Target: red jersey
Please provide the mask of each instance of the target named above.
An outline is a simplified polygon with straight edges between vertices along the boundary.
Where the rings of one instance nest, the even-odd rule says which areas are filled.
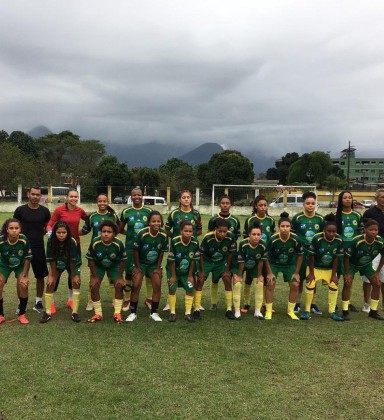
[[[75,207],[74,209],[70,210],[65,203],[55,209],[47,226],[47,231],[51,231],[54,224],[58,221],[63,221],[67,223],[70,229],[72,236],[78,244],[80,244],[79,229],[80,219],[86,220],[88,217],[86,213],[83,209],[79,207]]]

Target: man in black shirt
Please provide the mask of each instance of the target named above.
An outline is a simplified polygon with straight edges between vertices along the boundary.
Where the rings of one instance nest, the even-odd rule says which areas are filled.
[[[44,278],[48,275],[44,244],[44,236],[46,232],[46,226],[50,218],[50,211],[46,207],[39,204],[41,197],[41,191],[40,187],[32,187],[27,191],[28,203],[17,207],[13,217],[19,220],[22,226],[22,233],[26,235],[30,243],[32,254],[32,259],[31,264],[36,280],[36,299],[33,309],[40,313],[43,309]]]

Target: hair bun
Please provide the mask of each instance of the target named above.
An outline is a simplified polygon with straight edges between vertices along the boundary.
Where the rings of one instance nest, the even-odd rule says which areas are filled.
[[[330,213],[324,216],[324,221],[329,222],[336,222],[337,218],[336,220],[336,215],[334,213]]]
[[[280,214],[280,218],[289,218],[289,214],[285,211]]]

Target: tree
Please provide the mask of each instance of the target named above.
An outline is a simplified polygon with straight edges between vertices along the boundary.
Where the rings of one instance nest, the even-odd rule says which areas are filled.
[[[7,140],[9,143],[19,148],[24,155],[29,156],[35,158],[38,156],[38,151],[35,139],[25,133],[21,131],[13,131],[9,136]]]
[[[99,163],[92,172],[93,179],[96,186],[105,186],[109,185],[118,186],[132,186],[133,176],[132,171],[129,170],[128,166],[124,163],[120,163],[115,156],[109,155],[103,157]]]
[[[170,159],[164,164],[159,167],[159,171],[161,187],[164,189],[169,185],[173,191],[179,191],[184,189],[188,189],[192,190],[196,188],[198,182],[197,180],[196,173],[193,167],[180,159],[176,158]]]
[[[156,169],[144,167],[140,167],[136,168],[132,168],[133,176],[133,185],[137,185],[143,188],[147,187],[154,188],[158,188],[160,185],[160,175],[158,170]]]
[[[330,175],[324,180],[324,185],[328,188],[332,195],[332,197],[330,201],[334,201],[336,191],[346,186],[346,180],[334,175]]]
[[[269,168],[267,171],[267,179],[278,179],[281,184],[286,184],[290,167],[295,162],[300,158],[297,152],[291,152],[293,153],[288,153],[280,158],[281,159],[276,160],[275,164],[275,168]]]

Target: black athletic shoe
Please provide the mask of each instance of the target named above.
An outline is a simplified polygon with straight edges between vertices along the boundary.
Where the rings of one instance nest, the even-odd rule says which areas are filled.
[[[351,319],[349,313],[349,311],[347,310],[343,310],[342,313],[342,315],[345,321],[350,321]]]
[[[368,315],[370,317],[377,320],[384,321],[384,316],[380,315],[377,310],[373,310],[371,309]]]
[[[78,314],[76,313],[72,313],[71,318],[73,321],[77,323],[81,322],[81,320]]]
[[[234,314],[231,310],[227,310],[225,314],[225,317],[230,320],[235,320],[236,318]]]
[[[193,316],[194,320],[200,320],[202,318],[200,310],[196,310],[193,312]]]
[[[42,319],[41,317],[40,323],[46,323],[50,321],[52,317],[51,315],[46,313],[47,312],[43,312]]]
[[[195,321],[194,317],[190,314],[185,314],[185,315],[184,319],[188,322],[195,322]]]
[[[176,314],[171,313],[169,316],[168,321],[171,322],[175,322],[176,320]]]
[[[351,312],[355,312],[356,313],[360,311],[352,304],[349,304],[348,310]]]
[[[43,311],[44,310],[42,301],[39,301],[38,303],[37,301],[33,307],[33,311],[34,310],[38,313],[42,313]]]

